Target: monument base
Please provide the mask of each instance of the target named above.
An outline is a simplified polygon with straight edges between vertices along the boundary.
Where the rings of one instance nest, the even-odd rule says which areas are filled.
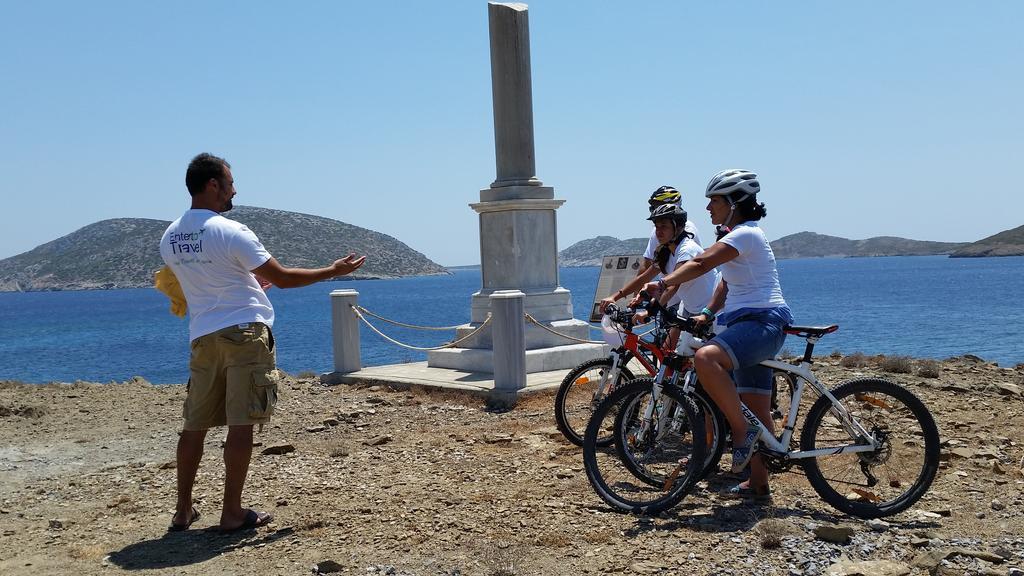
[[[585,361],[607,355],[609,350],[605,344],[577,344],[566,345],[535,349],[526,351],[526,373],[534,373],[570,369]],[[493,373],[493,351],[489,349],[457,348],[448,348],[428,352],[428,367],[443,368],[482,373]]]

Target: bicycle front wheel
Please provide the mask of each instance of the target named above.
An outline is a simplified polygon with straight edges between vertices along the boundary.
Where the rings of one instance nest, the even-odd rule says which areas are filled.
[[[804,460],[803,466],[810,484],[827,503],[845,513],[862,518],[875,518],[892,515],[905,510],[919,500],[930,486],[937,472],[940,454],[939,435],[934,419],[923,403],[910,391],[894,383],[880,379],[867,378],[845,382],[831,392],[853,419],[879,442],[879,447],[872,452],[840,453]],[[853,439],[829,398],[822,396],[811,408],[801,435],[801,449],[805,451],[848,446]]]
[[[596,439],[612,430],[624,430],[623,420],[628,422],[651,398],[651,378],[642,378],[628,384],[611,395],[599,405],[587,427],[584,437],[584,464],[588,479],[599,496],[617,511],[654,515],[673,506],[685,497],[697,480],[705,458],[703,417],[690,399],[672,390],[663,390],[658,402],[671,403],[643,445],[642,467],[636,464],[642,458],[634,451],[638,448],[617,440],[614,447],[600,447]]]
[[[621,365],[612,373],[612,356],[587,361],[572,369],[564,378],[556,394],[554,406],[556,425],[565,438],[577,446],[583,446],[583,432],[596,406],[613,391],[634,378],[629,369]],[[612,442],[611,434],[599,438],[600,445],[607,446]]]

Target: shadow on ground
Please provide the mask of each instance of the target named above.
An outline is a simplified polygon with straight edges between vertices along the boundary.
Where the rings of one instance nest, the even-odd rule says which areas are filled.
[[[201,563],[214,557],[239,548],[261,544],[267,544],[295,534],[293,528],[286,528],[255,537],[257,533],[253,530],[230,533],[222,533],[212,530],[193,530],[181,532],[167,532],[159,538],[141,541],[127,546],[120,550],[111,552],[109,556],[110,562],[124,569],[131,570],[140,570],[181,566]]]

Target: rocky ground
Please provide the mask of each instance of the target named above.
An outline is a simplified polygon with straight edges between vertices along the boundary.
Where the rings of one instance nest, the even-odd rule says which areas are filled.
[[[101,574],[140,570],[162,574],[295,574],[322,573],[447,575],[618,574],[1024,574],[1024,473],[1024,400],[1020,392],[1024,367],[1004,369],[971,356],[931,365],[931,378],[914,372],[887,375],[917,392],[937,416],[943,441],[943,463],[931,491],[910,511],[879,521],[866,522],[836,513],[820,500],[797,471],[775,476],[772,506],[734,503],[703,489],[663,516],[647,518],[618,514],[605,507],[587,483],[579,450],[561,439],[553,424],[550,394],[528,397],[509,413],[488,412],[477,398],[433,391],[343,387],[325,388],[313,379],[288,379],[282,387],[279,413],[258,438],[246,493],[247,503],[275,514],[274,524],[256,531],[226,536],[206,529],[217,522],[223,469],[219,448],[224,431],[210,433],[195,495],[202,518],[187,532],[167,533],[175,492],[174,449],[184,386],[153,386],[146,383],[28,385],[0,382],[0,572],[4,574]],[[880,369],[834,356],[817,360],[821,380],[836,382]]]

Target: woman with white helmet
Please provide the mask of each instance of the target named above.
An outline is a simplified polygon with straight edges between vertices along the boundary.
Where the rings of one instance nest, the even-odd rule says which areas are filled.
[[[690,281],[718,268],[721,278],[711,302],[696,319],[711,322],[716,316],[727,328],[698,350],[695,356],[695,366],[700,382],[725,415],[731,427],[733,442],[733,472],[739,473],[750,463],[752,471],[748,480],[732,488],[728,493],[732,496],[765,499],[770,496],[767,470],[759,458],[753,458],[758,429],[750,428],[740,409],[740,398],[767,427],[772,425],[770,406],[772,382],[772,369],[759,366],[760,362],[774,357],[782,347],[785,337],[784,327],[792,322],[792,315],[782,295],[774,255],[767,239],[756,223],[766,215],[765,205],[756,201],[760,186],[756,174],[745,170],[731,169],[717,173],[709,182],[706,191],[712,223],[717,225],[718,241],[697,257],[686,262],[657,282],[646,286],[654,294],[673,286]]]

